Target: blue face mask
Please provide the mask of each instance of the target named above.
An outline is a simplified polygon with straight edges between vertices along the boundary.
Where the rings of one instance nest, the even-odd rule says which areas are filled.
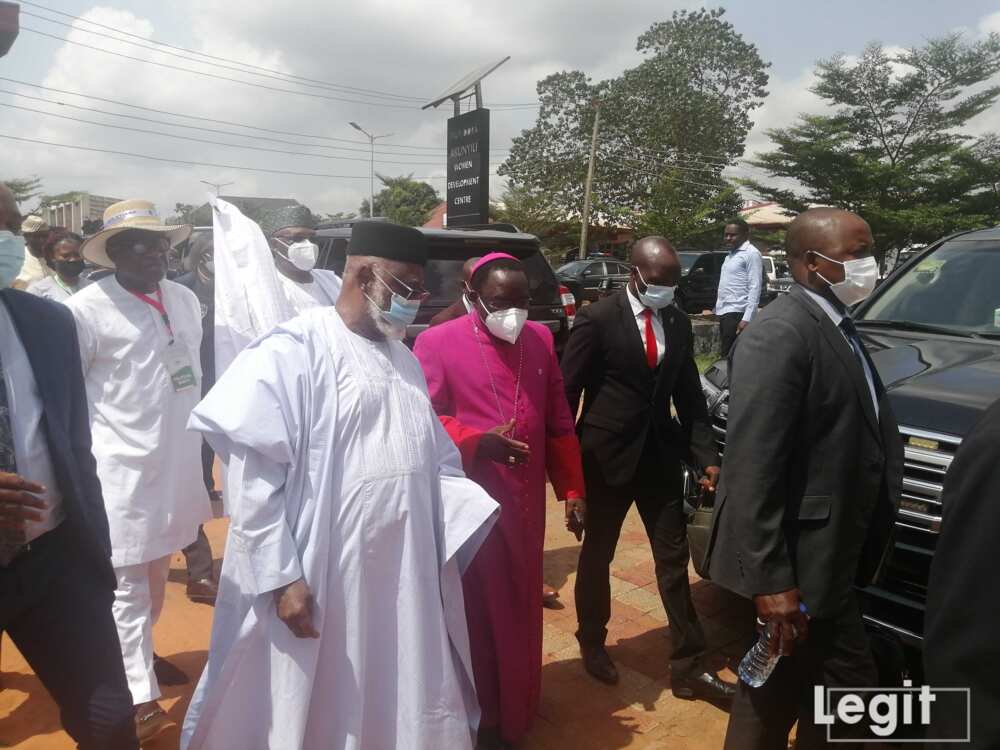
[[[23,238],[5,230],[0,232],[0,288],[6,288],[14,281],[20,272],[25,258],[25,242]]]
[[[659,310],[671,304],[674,300],[676,288],[675,286],[667,286],[651,285],[645,282],[640,271],[636,266],[636,271],[640,280],[646,288],[646,292],[640,292],[637,285],[636,290],[639,299],[645,307],[655,310]]]
[[[377,273],[373,273],[376,279],[390,291],[391,297],[389,310],[379,310],[384,321],[390,325],[396,338],[401,339],[405,337],[407,328],[416,319],[422,300],[409,300],[393,291],[391,287],[382,280]],[[368,300],[375,304],[369,296]]]

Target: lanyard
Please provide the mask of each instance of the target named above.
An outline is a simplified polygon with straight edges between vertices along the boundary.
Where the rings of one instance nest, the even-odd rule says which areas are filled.
[[[162,301],[162,291],[158,288],[156,291],[156,297],[155,299],[145,294],[129,290],[133,295],[142,301],[154,308],[160,315],[170,338],[169,345],[174,344],[174,332],[168,315]]]
[[[66,285],[61,279],[57,273],[52,275],[57,285],[63,289],[68,295],[72,296],[75,292],[75,290]]]

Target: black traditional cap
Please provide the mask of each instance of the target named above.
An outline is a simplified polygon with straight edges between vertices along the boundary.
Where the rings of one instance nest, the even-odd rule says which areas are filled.
[[[314,219],[312,213],[307,207],[297,203],[260,212],[258,223],[266,237],[272,237],[278,230],[288,227],[299,227],[314,228]]]
[[[353,224],[351,237],[347,249],[347,255],[373,256],[401,262],[425,266],[427,261],[427,243],[425,235],[415,228],[382,221],[367,220]]]

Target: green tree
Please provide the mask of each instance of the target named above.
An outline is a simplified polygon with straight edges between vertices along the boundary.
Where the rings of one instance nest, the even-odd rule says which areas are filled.
[[[29,178],[13,178],[5,180],[4,184],[12,191],[15,201],[19,204],[23,203],[41,194],[41,180],[37,176]]]
[[[412,226],[420,226],[425,223],[431,211],[442,201],[435,189],[427,183],[412,179],[412,173],[405,176],[391,177],[375,174],[385,187],[374,196],[375,208],[375,215],[387,218],[394,223]],[[359,212],[361,217],[371,217],[369,202],[366,198],[362,202]]]
[[[173,214],[165,219],[165,223],[169,225],[196,224],[203,225],[203,223],[194,221],[197,218],[203,218],[198,216],[199,207],[192,204],[188,204],[177,202],[175,205]],[[209,207],[208,214],[208,223],[211,224],[211,211]]]
[[[855,63],[841,56],[818,62],[815,92],[832,108],[829,114],[803,114],[793,126],[767,131],[776,149],[759,155],[751,162],[777,177],[792,180],[792,187],[782,189],[758,180],[743,183],[756,193],[796,211],[813,204],[840,206],[859,213],[870,223],[880,253],[934,240],[952,231],[995,223],[1000,217],[997,189],[1000,181],[1000,144],[994,134],[975,141],[961,129],[996,101],[1000,87],[984,85],[1000,71],[1000,37],[996,34],[969,44],[960,34],[951,34],[893,55],[878,44],[869,45]]]
[[[652,189],[647,209],[640,217],[636,228],[639,235],[657,234],[670,238],[677,247],[714,248],[719,247],[725,221],[737,214],[743,202],[735,187],[722,184],[695,189],[678,181],[668,172]]]
[[[675,12],[670,20],[657,23],[639,37],[637,47],[643,61],[616,78],[594,83],[581,71],[558,72],[542,80],[537,87],[541,106],[536,124],[514,139],[509,159],[497,171],[530,189],[545,194],[567,215],[580,215],[595,112],[600,107],[600,122],[593,201],[594,218],[599,222],[635,226],[645,214],[654,209],[655,196],[665,180],[676,183],[674,194],[685,194],[685,202],[705,213],[700,196],[712,206],[718,194],[731,190],[721,175],[725,166],[743,153],[746,136],[752,126],[751,113],[762,104],[766,93],[768,63],[724,18],[724,9]]]

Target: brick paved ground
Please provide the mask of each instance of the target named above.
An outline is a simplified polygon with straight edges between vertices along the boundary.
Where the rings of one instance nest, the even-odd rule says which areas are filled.
[[[668,748],[672,750],[698,750],[721,747],[728,715],[707,703],[675,700],[669,689],[668,656],[670,647],[665,616],[655,586],[652,561],[637,513],[631,513],[624,527],[611,581],[614,600],[608,640],[609,650],[621,673],[621,684],[612,688],[592,680],[583,670],[573,632],[576,626],[572,595],[578,546],[563,526],[558,507],[550,505],[545,561],[546,581],[561,591],[564,609],[544,611],[545,647],[541,714],[521,750],[616,750],[620,748]],[[5,688],[0,694],[0,746],[28,750],[68,750],[73,745],[59,727],[56,708],[5,636],[0,664]],[[155,631],[156,649],[194,677],[205,664],[212,608],[190,603],[184,595],[183,559],[178,555],[173,561],[164,613]],[[742,651],[739,622],[745,613],[738,600],[706,581],[699,580],[691,570],[694,598],[703,621],[716,667],[722,667]],[[181,722],[193,686],[166,689],[162,703],[174,720]],[[225,521],[214,521],[206,527],[217,557],[223,549]],[[175,730],[148,746],[157,750],[176,749],[179,735]],[[736,679],[730,670],[723,671],[728,680]]]

